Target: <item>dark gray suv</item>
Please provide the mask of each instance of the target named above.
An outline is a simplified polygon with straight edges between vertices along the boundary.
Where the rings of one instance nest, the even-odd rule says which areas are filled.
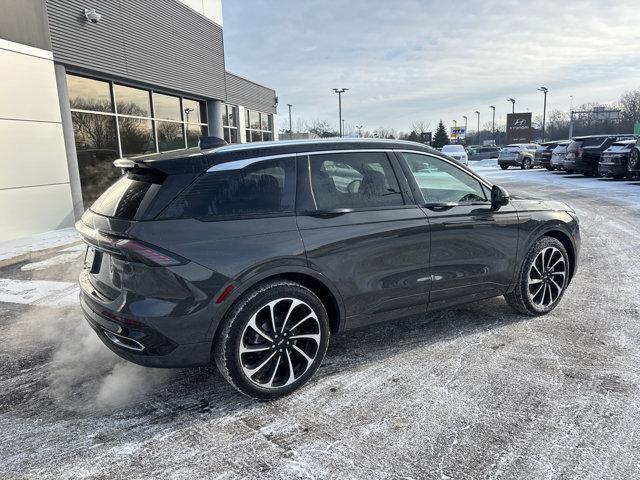
[[[332,334],[400,317],[424,317],[429,311],[501,295],[518,311],[529,316],[547,313],[557,305],[576,270],[580,241],[578,223],[574,210],[561,203],[510,198],[506,191],[431,148],[407,141],[345,140],[257,143],[180,151],[115,161],[125,174],[96,201],[76,225],[88,245],[85,267],[80,277],[82,309],[91,326],[110,349],[132,362],[154,367],[181,367],[207,364],[214,360],[224,376],[241,392],[261,399],[283,396],[305,383],[320,365]]]

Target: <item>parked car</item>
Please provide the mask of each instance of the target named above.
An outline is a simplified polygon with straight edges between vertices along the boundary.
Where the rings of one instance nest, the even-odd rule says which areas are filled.
[[[553,150],[550,162],[550,166],[552,170],[564,170],[564,159],[566,155],[568,146],[571,142],[569,139],[564,141],[559,141],[557,145]]]
[[[640,138],[636,140],[635,146],[631,150],[629,155],[628,170],[631,175],[636,176],[640,175]]]
[[[630,139],[635,139],[634,135],[591,135],[593,136],[574,137],[567,148],[567,152],[563,164],[565,171],[571,173],[576,172],[581,173],[586,176],[597,176],[598,172],[600,155],[615,142]]]
[[[450,144],[442,147],[441,152],[451,157],[465,165],[468,165],[468,156],[466,151],[463,145],[454,144]]]
[[[507,169],[510,166],[520,166],[521,169],[528,169],[533,168],[534,162],[534,156],[538,145],[534,144],[510,144],[501,149],[499,154],[498,161],[499,166],[503,169]]]
[[[500,152],[500,148],[495,146],[480,146],[469,149],[468,153],[468,157],[469,161],[473,161],[480,160],[498,158]]]
[[[608,148],[601,155],[598,167],[598,171],[599,175],[607,177],[609,176],[619,180],[630,174],[629,167],[629,158],[636,145],[636,140],[625,140],[623,141],[615,142]]]
[[[559,142],[557,141],[549,141],[551,142],[546,142],[539,145],[534,154],[534,159],[533,166],[540,166],[549,170],[553,170],[551,163],[551,159],[552,153],[555,148]]]
[[[332,335],[386,320],[410,316],[423,317],[430,311],[503,294],[516,311],[529,316],[546,314],[557,306],[576,271],[580,245],[579,223],[574,210],[560,202],[511,198],[503,188],[490,183],[468,168],[433,149],[417,143],[372,139],[333,139],[229,145],[201,150],[196,148],[115,161],[115,165],[127,172],[84,213],[75,226],[88,246],[80,280],[80,303],[87,321],[109,349],[129,361],[152,367],[185,367],[205,365],[214,360],[223,376],[242,393],[264,399],[284,396],[307,382],[321,363]]]

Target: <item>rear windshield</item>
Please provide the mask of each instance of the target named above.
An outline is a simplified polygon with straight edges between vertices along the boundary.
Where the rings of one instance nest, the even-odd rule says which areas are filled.
[[[449,152],[447,151],[456,152],[462,152],[464,151],[464,147],[460,145],[446,145],[442,148],[442,152]]]
[[[601,145],[604,141],[606,137],[595,137],[591,138],[578,139],[574,140],[569,144],[567,151],[574,151],[580,148],[588,147],[592,147]]]
[[[143,171],[130,172],[123,176],[104,192],[93,204],[90,209],[97,214],[120,219],[131,220],[135,218],[141,206],[148,205],[153,196],[156,194],[166,175],[160,172],[153,170]]]

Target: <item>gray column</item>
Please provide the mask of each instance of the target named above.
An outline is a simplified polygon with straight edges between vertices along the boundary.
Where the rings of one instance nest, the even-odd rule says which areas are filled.
[[[84,210],[77,156],[69,98],[66,80],[66,70],[64,66],[59,64],[54,65],[57,86],[64,140],[70,183],[71,195],[75,218],[79,220],[85,209]]]
[[[206,105],[207,109],[208,127],[208,132],[209,136],[214,136],[220,138],[224,138],[222,119],[223,106],[223,102],[218,100],[209,100]]]

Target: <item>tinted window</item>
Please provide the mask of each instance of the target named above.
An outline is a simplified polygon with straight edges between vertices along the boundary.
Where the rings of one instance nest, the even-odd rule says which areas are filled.
[[[113,108],[110,91],[110,86],[108,82],[100,81],[74,75],[67,75],[67,85],[71,108],[76,109],[106,112],[113,112]]]
[[[253,162],[248,165],[246,160],[217,165],[218,170],[203,174],[164,211],[162,217],[195,217],[230,216],[285,213],[294,211],[295,187],[295,162],[293,158],[287,158]]]
[[[148,120],[125,117],[119,117],[120,135],[122,151],[122,156],[132,156],[154,152],[156,151],[152,121]]]
[[[148,196],[153,195],[157,192],[157,188],[152,188],[153,185],[160,185],[166,176],[158,171],[151,170],[147,172],[129,173],[122,177],[101,195],[95,203],[91,206],[91,210],[101,215],[129,220],[134,218],[143,200]]]
[[[204,123],[205,121],[204,109],[201,102],[195,100],[183,99],[183,103],[184,121],[189,122]]]
[[[166,151],[185,148],[185,144],[183,130],[183,123],[159,121],[157,123],[158,146],[160,151]]]
[[[149,91],[134,88],[116,84],[114,87],[114,92],[118,113],[121,114],[137,116],[151,117],[150,98]]]
[[[462,170],[438,158],[419,154],[403,153],[408,165],[414,176],[424,198],[427,203],[458,203],[486,201],[487,197],[481,183],[473,177]]]
[[[164,119],[180,121],[182,117],[180,110],[180,98],[162,94],[154,93],[153,96],[155,117]]]
[[[207,136],[207,127],[198,125],[188,124],[187,127],[187,148],[197,147],[199,143],[199,138],[202,136]]]
[[[398,183],[387,155],[382,153],[373,153],[323,154],[310,157],[311,167],[311,181],[317,208],[323,210],[339,208],[365,208],[403,205],[404,203]]]

